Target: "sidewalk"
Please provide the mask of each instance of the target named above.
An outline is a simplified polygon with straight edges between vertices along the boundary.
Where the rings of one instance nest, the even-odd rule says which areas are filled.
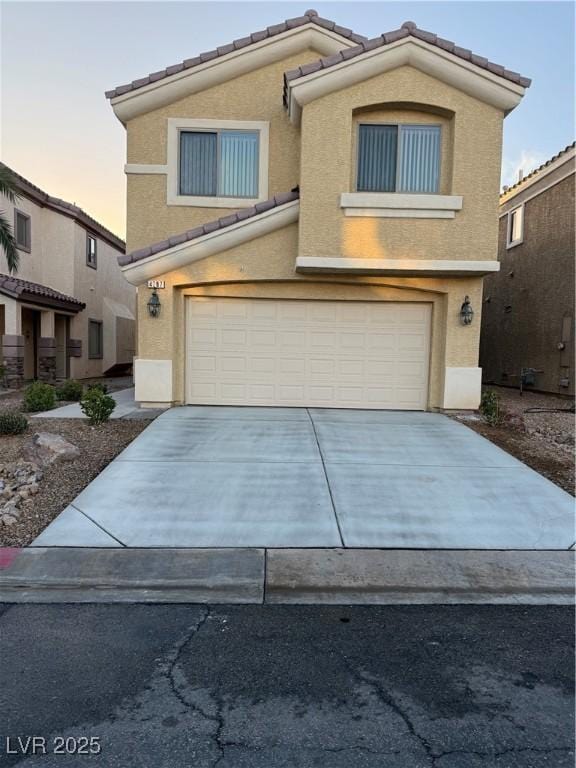
[[[144,418],[148,419],[153,418],[163,412],[161,409],[141,409],[134,398],[134,387],[129,388],[110,393],[111,397],[116,401],[117,405],[110,418],[115,419],[126,418],[130,419],[135,418]],[[68,405],[53,409],[49,411],[33,414],[32,418],[86,418],[82,412],[79,403],[73,403]]]

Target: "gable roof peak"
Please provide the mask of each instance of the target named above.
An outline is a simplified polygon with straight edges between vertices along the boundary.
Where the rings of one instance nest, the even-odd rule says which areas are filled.
[[[203,64],[208,61],[226,56],[231,53],[292,30],[310,24],[333,33],[353,43],[360,44],[368,40],[365,36],[358,34],[347,28],[339,26],[336,22],[320,17],[316,9],[309,9],[301,16],[289,19],[252,33],[247,36],[198,55],[166,68],[105,92],[106,98],[113,99],[184,71]]]
[[[399,29],[384,33],[372,39],[362,41],[358,45],[301,66],[284,74],[285,83],[284,96],[285,103],[290,82],[317,71],[326,69],[363,55],[364,53],[383,48],[402,39],[412,37],[420,40],[492,73],[524,88],[530,87],[531,80],[521,75],[472,52],[471,50],[460,47],[453,42],[442,38],[434,33],[418,28],[414,21],[405,21]]]

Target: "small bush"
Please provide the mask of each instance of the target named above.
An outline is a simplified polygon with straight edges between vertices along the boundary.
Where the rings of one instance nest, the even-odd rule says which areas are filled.
[[[25,388],[23,398],[23,409],[28,412],[39,412],[53,409],[55,405],[55,391],[53,387],[46,383],[36,381]]]
[[[21,413],[14,411],[7,411],[5,412],[0,412],[0,435],[17,435],[23,433],[29,424],[25,416]]]
[[[501,420],[500,405],[500,399],[498,394],[492,390],[487,390],[482,393],[482,396],[480,406],[480,411],[487,422],[493,426],[495,426],[499,424]]]
[[[114,399],[109,395],[104,392],[98,387],[90,387],[85,393],[80,401],[80,406],[82,411],[89,420],[92,425],[100,424],[108,420],[116,406]]]
[[[65,401],[71,401],[76,402],[81,399],[83,392],[83,387],[81,383],[75,380],[71,379],[63,382],[56,390],[56,396],[58,400]]]
[[[104,394],[108,394],[108,387],[105,383],[97,382],[95,383],[88,384],[88,389],[95,389],[100,391]]]

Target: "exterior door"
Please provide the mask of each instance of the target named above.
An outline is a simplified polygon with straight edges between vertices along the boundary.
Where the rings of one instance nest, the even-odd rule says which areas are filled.
[[[39,321],[39,313],[36,311],[23,306],[21,315],[22,329],[22,334],[24,338],[24,380],[31,380],[36,379],[38,374],[38,365],[37,361],[38,353]]]

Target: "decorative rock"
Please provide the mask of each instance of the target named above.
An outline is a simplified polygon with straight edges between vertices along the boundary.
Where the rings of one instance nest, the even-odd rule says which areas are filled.
[[[30,461],[35,462],[41,465],[49,465],[59,461],[70,461],[76,458],[80,455],[80,449],[59,435],[45,432],[40,432],[33,435],[31,440],[24,449],[24,456]]]
[[[42,476],[42,472],[36,463],[23,461],[0,464],[0,525],[10,526],[16,524],[19,514],[20,507],[27,506],[33,502],[31,497],[37,494],[39,490],[38,482]]]

